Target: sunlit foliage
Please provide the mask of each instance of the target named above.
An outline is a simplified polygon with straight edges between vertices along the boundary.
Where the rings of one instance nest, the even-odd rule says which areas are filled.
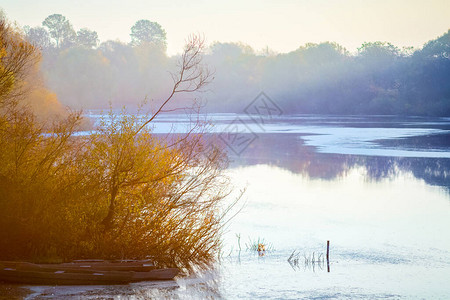
[[[0,134],[0,260],[61,261],[83,258],[152,258],[157,265],[182,267],[207,266],[217,256],[224,217],[228,207],[221,203],[230,192],[228,179],[223,175],[227,160],[222,150],[205,134],[208,129],[207,124],[197,119],[187,134],[159,136],[152,134],[151,122],[177,93],[198,91],[210,80],[210,74],[201,64],[201,55],[204,45],[201,39],[193,37],[189,40],[179,64],[180,72],[173,75],[174,85],[167,98],[154,114],[144,117],[111,111],[87,136],[75,135],[82,120],[80,112],[66,113],[48,122],[40,121],[29,97],[56,103],[56,98],[42,90],[30,88],[19,95],[16,91],[29,81],[38,55],[36,48],[24,41],[22,36],[5,23],[0,29],[2,40],[2,68],[7,79],[1,80]],[[15,57],[24,58],[15,64],[15,68],[9,68]]]
[[[37,61],[39,57],[36,53],[36,48],[32,45],[24,41],[18,32],[2,18],[0,18],[0,104],[5,105],[7,101],[11,101],[13,98],[21,95],[23,91],[23,86],[24,80],[27,74],[27,70]]]

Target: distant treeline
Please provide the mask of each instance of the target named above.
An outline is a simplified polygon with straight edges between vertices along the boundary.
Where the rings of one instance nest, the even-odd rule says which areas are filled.
[[[244,44],[215,42],[209,48],[205,61],[215,72],[215,78],[208,93],[200,95],[207,99],[206,110],[210,112],[241,112],[263,90],[287,113],[356,114],[384,114],[450,116],[450,30],[443,35],[425,44],[422,49],[399,48],[387,42],[376,42],[364,43],[355,54],[349,53],[344,47],[332,42],[305,45],[289,53],[277,54],[267,49],[263,51],[256,51]],[[158,100],[167,94],[172,82],[169,71],[175,68],[176,57],[169,57],[166,53],[166,33],[158,23],[145,20],[138,21],[131,29],[132,40],[129,44],[118,41],[107,41],[100,44],[96,32],[85,28],[77,32],[63,15],[51,15],[43,23],[43,27],[24,28],[29,41],[41,46],[44,56],[42,68],[49,86],[64,104],[79,108],[106,108],[110,102],[115,106],[137,104],[145,98]]]

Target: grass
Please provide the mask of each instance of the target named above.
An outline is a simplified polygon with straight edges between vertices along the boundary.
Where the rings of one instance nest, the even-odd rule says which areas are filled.
[[[249,240],[248,243],[245,244],[246,248],[246,250],[253,251],[259,251],[257,252],[266,251],[273,251],[275,250],[272,243],[268,242],[263,238],[258,237],[257,239],[251,239],[249,236]]]
[[[257,252],[260,256],[264,256],[266,253],[266,251],[275,251],[273,244],[267,241],[263,238],[259,237],[255,239],[248,237],[248,242],[244,244],[246,251]],[[241,234],[235,234],[237,241],[237,249],[232,245],[229,251],[222,248],[218,250],[217,256],[219,261],[226,257],[231,257],[234,252],[236,251],[240,257],[243,247],[241,243]]]

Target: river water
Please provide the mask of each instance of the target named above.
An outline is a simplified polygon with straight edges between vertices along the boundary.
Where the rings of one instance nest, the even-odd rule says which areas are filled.
[[[240,211],[227,225],[224,235],[224,247],[220,261],[214,269],[189,278],[179,278],[174,281],[151,283],[138,283],[124,286],[64,287],[31,287],[34,293],[28,298],[105,298],[128,299],[160,298],[179,299],[435,299],[450,299],[450,293],[450,122],[449,118],[356,117],[315,116],[311,115],[282,116],[260,124],[250,116],[229,114],[210,115],[216,133],[227,146],[231,162],[228,173],[237,189],[246,187],[246,193],[235,209]],[[188,120],[181,116],[167,115],[157,119],[154,132],[182,131]],[[259,240],[267,248],[263,256],[248,249]],[[325,258],[326,241],[330,241],[329,269]]]

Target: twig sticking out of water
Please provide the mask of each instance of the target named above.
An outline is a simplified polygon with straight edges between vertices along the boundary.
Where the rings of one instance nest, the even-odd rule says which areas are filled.
[[[302,258],[299,251],[294,250],[289,257],[287,261],[291,266],[294,270],[299,270],[302,264],[305,270],[307,268],[312,268],[313,272],[314,271],[316,266],[320,268],[321,270],[324,265],[324,261],[325,262],[323,253],[319,253],[313,252],[308,254],[304,253],[303,252]]]
[[[238,240],[239,251],[241,251],[241,243],[240,245],[241,234],[236,234],[236,236]]]

